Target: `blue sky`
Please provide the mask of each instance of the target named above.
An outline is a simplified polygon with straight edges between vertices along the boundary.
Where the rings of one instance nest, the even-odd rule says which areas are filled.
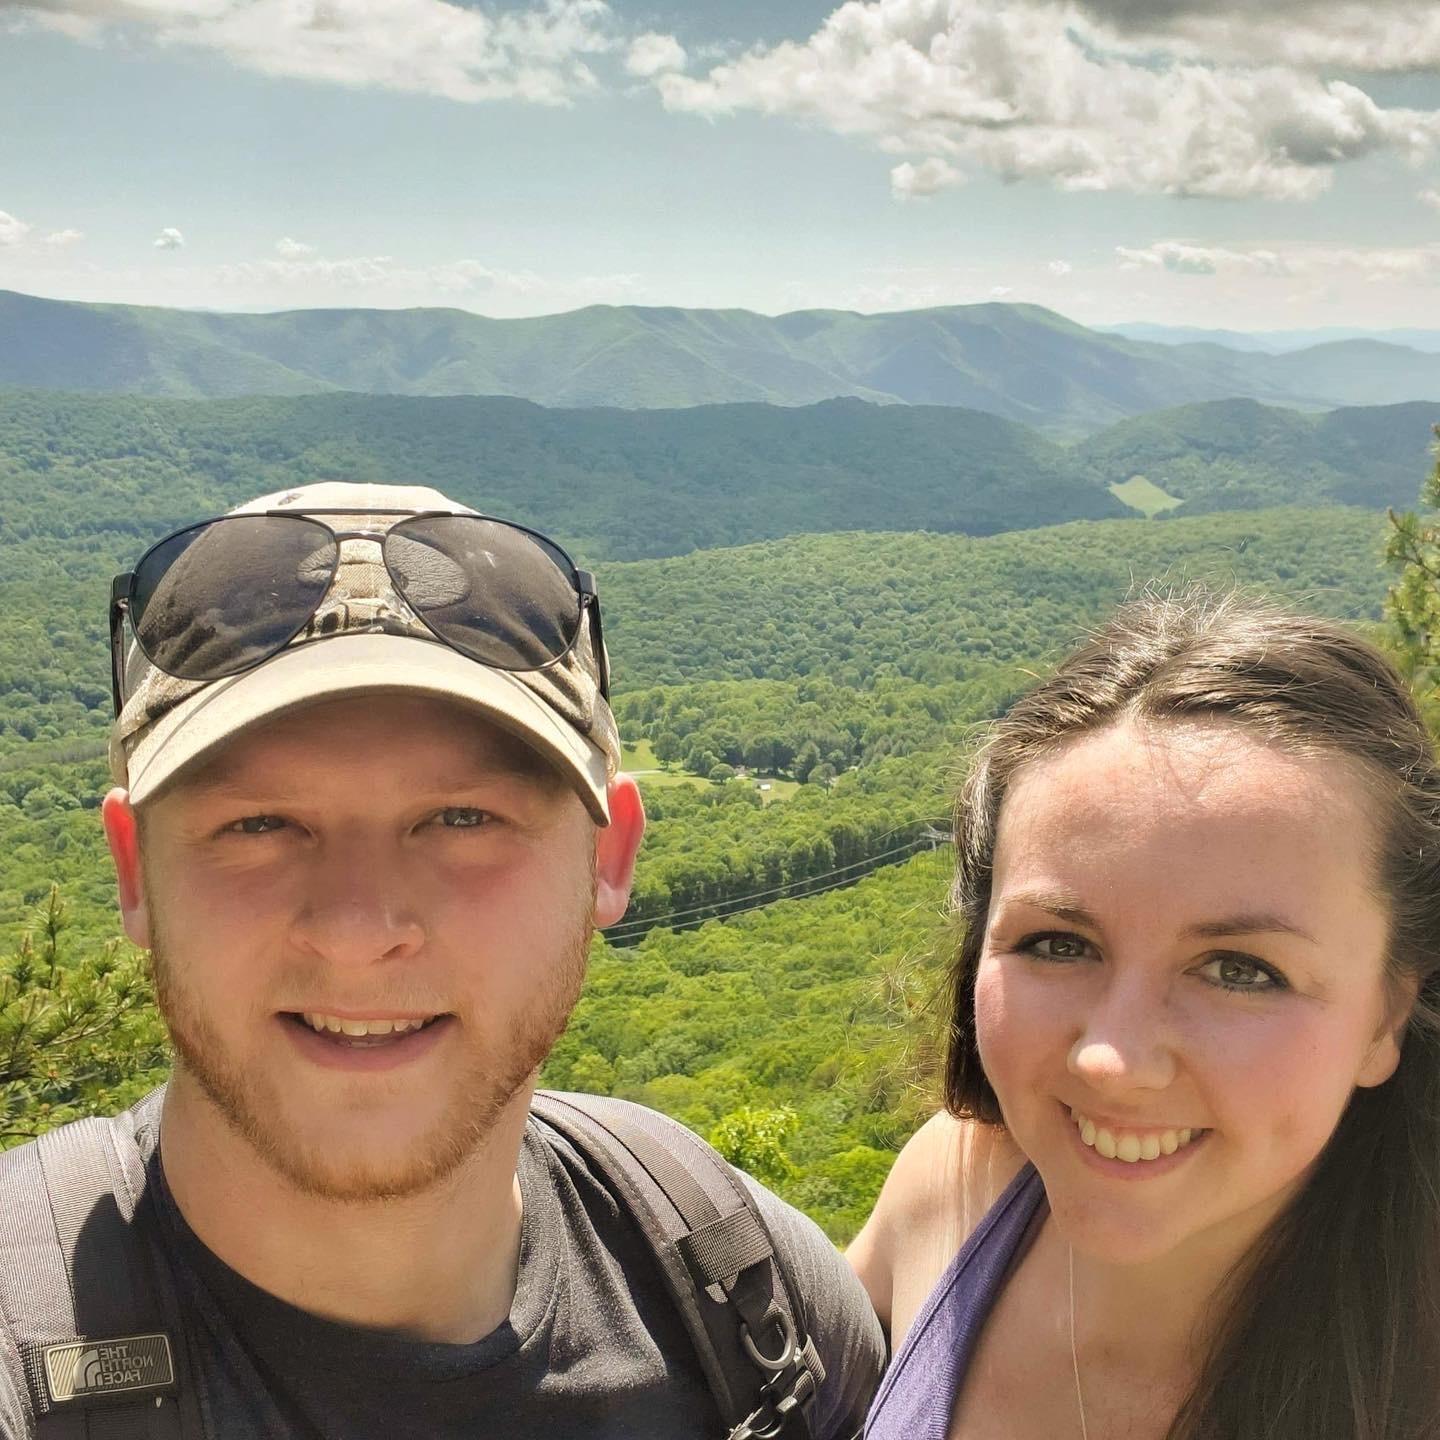
[[[1440,325],[1440,5],[1400,0],[896,0],[652,3],[552,0],[529,6],[422,0],[0,0],[0,287],[75,299],[240,309],[349,305],[453,305],[492,315],[541,314],[597,302],[746,307],[772,313],[818,305],[873,310],[1002,299],[1041,302],[1089,324],[1134,320],[1244,328]]]

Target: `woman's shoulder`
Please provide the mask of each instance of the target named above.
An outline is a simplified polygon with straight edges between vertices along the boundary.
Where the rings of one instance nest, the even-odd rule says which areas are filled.
[[[905,1145],[894,1164],[872,1214],[847,1254],[865,1286],[890,1336],[892,1351],[898,1349],[914,1317],[950,1262],[1026,1161],[1003,1128],[939,1113],[926,1122]]]

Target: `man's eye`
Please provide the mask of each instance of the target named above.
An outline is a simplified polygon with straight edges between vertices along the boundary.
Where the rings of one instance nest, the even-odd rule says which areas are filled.
[[[1092,950],[1089,942],[1074,934],[1053,933],[1028,937],[1016,948],[1042,959],[1059,960],[1084,959]]]
[[[280,817],[272,815],[246,816],[229,827],[232,832],[248,835],[258,835],[272,833],[285,827],[287,822]]]
[[[493,818],[489,812],[473,807],[446,807],[439,815],[440,823],[447,828],[479,828],[490,822]]]
[[[1223,954],[1214,957],[1200,967],[1199,973],[1211,983],[1225,990],[1255,992],[1288,988],[1284,978],[1274,968],[1255,958],[1241,954]]]

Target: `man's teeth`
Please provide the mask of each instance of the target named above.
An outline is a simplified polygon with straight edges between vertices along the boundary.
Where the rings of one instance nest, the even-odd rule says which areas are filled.
[[[399,1034],[418,1029],[429,1023],[429,1019],[389,1019],[355,1020],[313,1012],[303,1012],[303,1020],[316,1031],[355,1036]]]
[[[1176,1153],[1206,1131],[1187,1128],[1142,1133],[1115,1131],[1095,1125],[1089,1118],[1072,1109],[1071,1115],[1079,1130],[1083,1143],[1097,1151],[1102,1157],[1132,1163],[1153,1160]]]

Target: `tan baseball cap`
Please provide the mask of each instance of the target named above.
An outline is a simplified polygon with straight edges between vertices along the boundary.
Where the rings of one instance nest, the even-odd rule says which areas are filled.
[[[530,745],[572,784],[599,825],[608,823],[607,783],[619,768],[620,742],[612,713],[601,691],[601,668],[588,624],[561,660],[522,672],[491,668],[438,640],[396,590],[381,554],[380,534],[403,515],[366,515],[371,510],[478,513],[427,487],[326,482],[259,497],[228,513],[340,511],[323,519],[337,531],[366,528],[374,537],[342,540],[338,568],[312,620],[274,656],[243,673],[212,681],[178,679],[156,668],[132,640],[125,661],[124,706],[110,733],[109,757],[112,776],[139,805],[235,735],[284,711],[345,695],[396,692],[432,695],[470,709]],[[182,558],[188,566],[204,566],[211,585],[216,571],[239,588],[250,583],[244,554],[233,554],[221,527],[193,543]],[[411,594],[433,593],[441,605],[470,583],[462,568],[429,551],[424,570],[406,581]],[[315,572],[328,575],[333,549],[317,546]],[[150,607],[165,602],[157,590]]]

